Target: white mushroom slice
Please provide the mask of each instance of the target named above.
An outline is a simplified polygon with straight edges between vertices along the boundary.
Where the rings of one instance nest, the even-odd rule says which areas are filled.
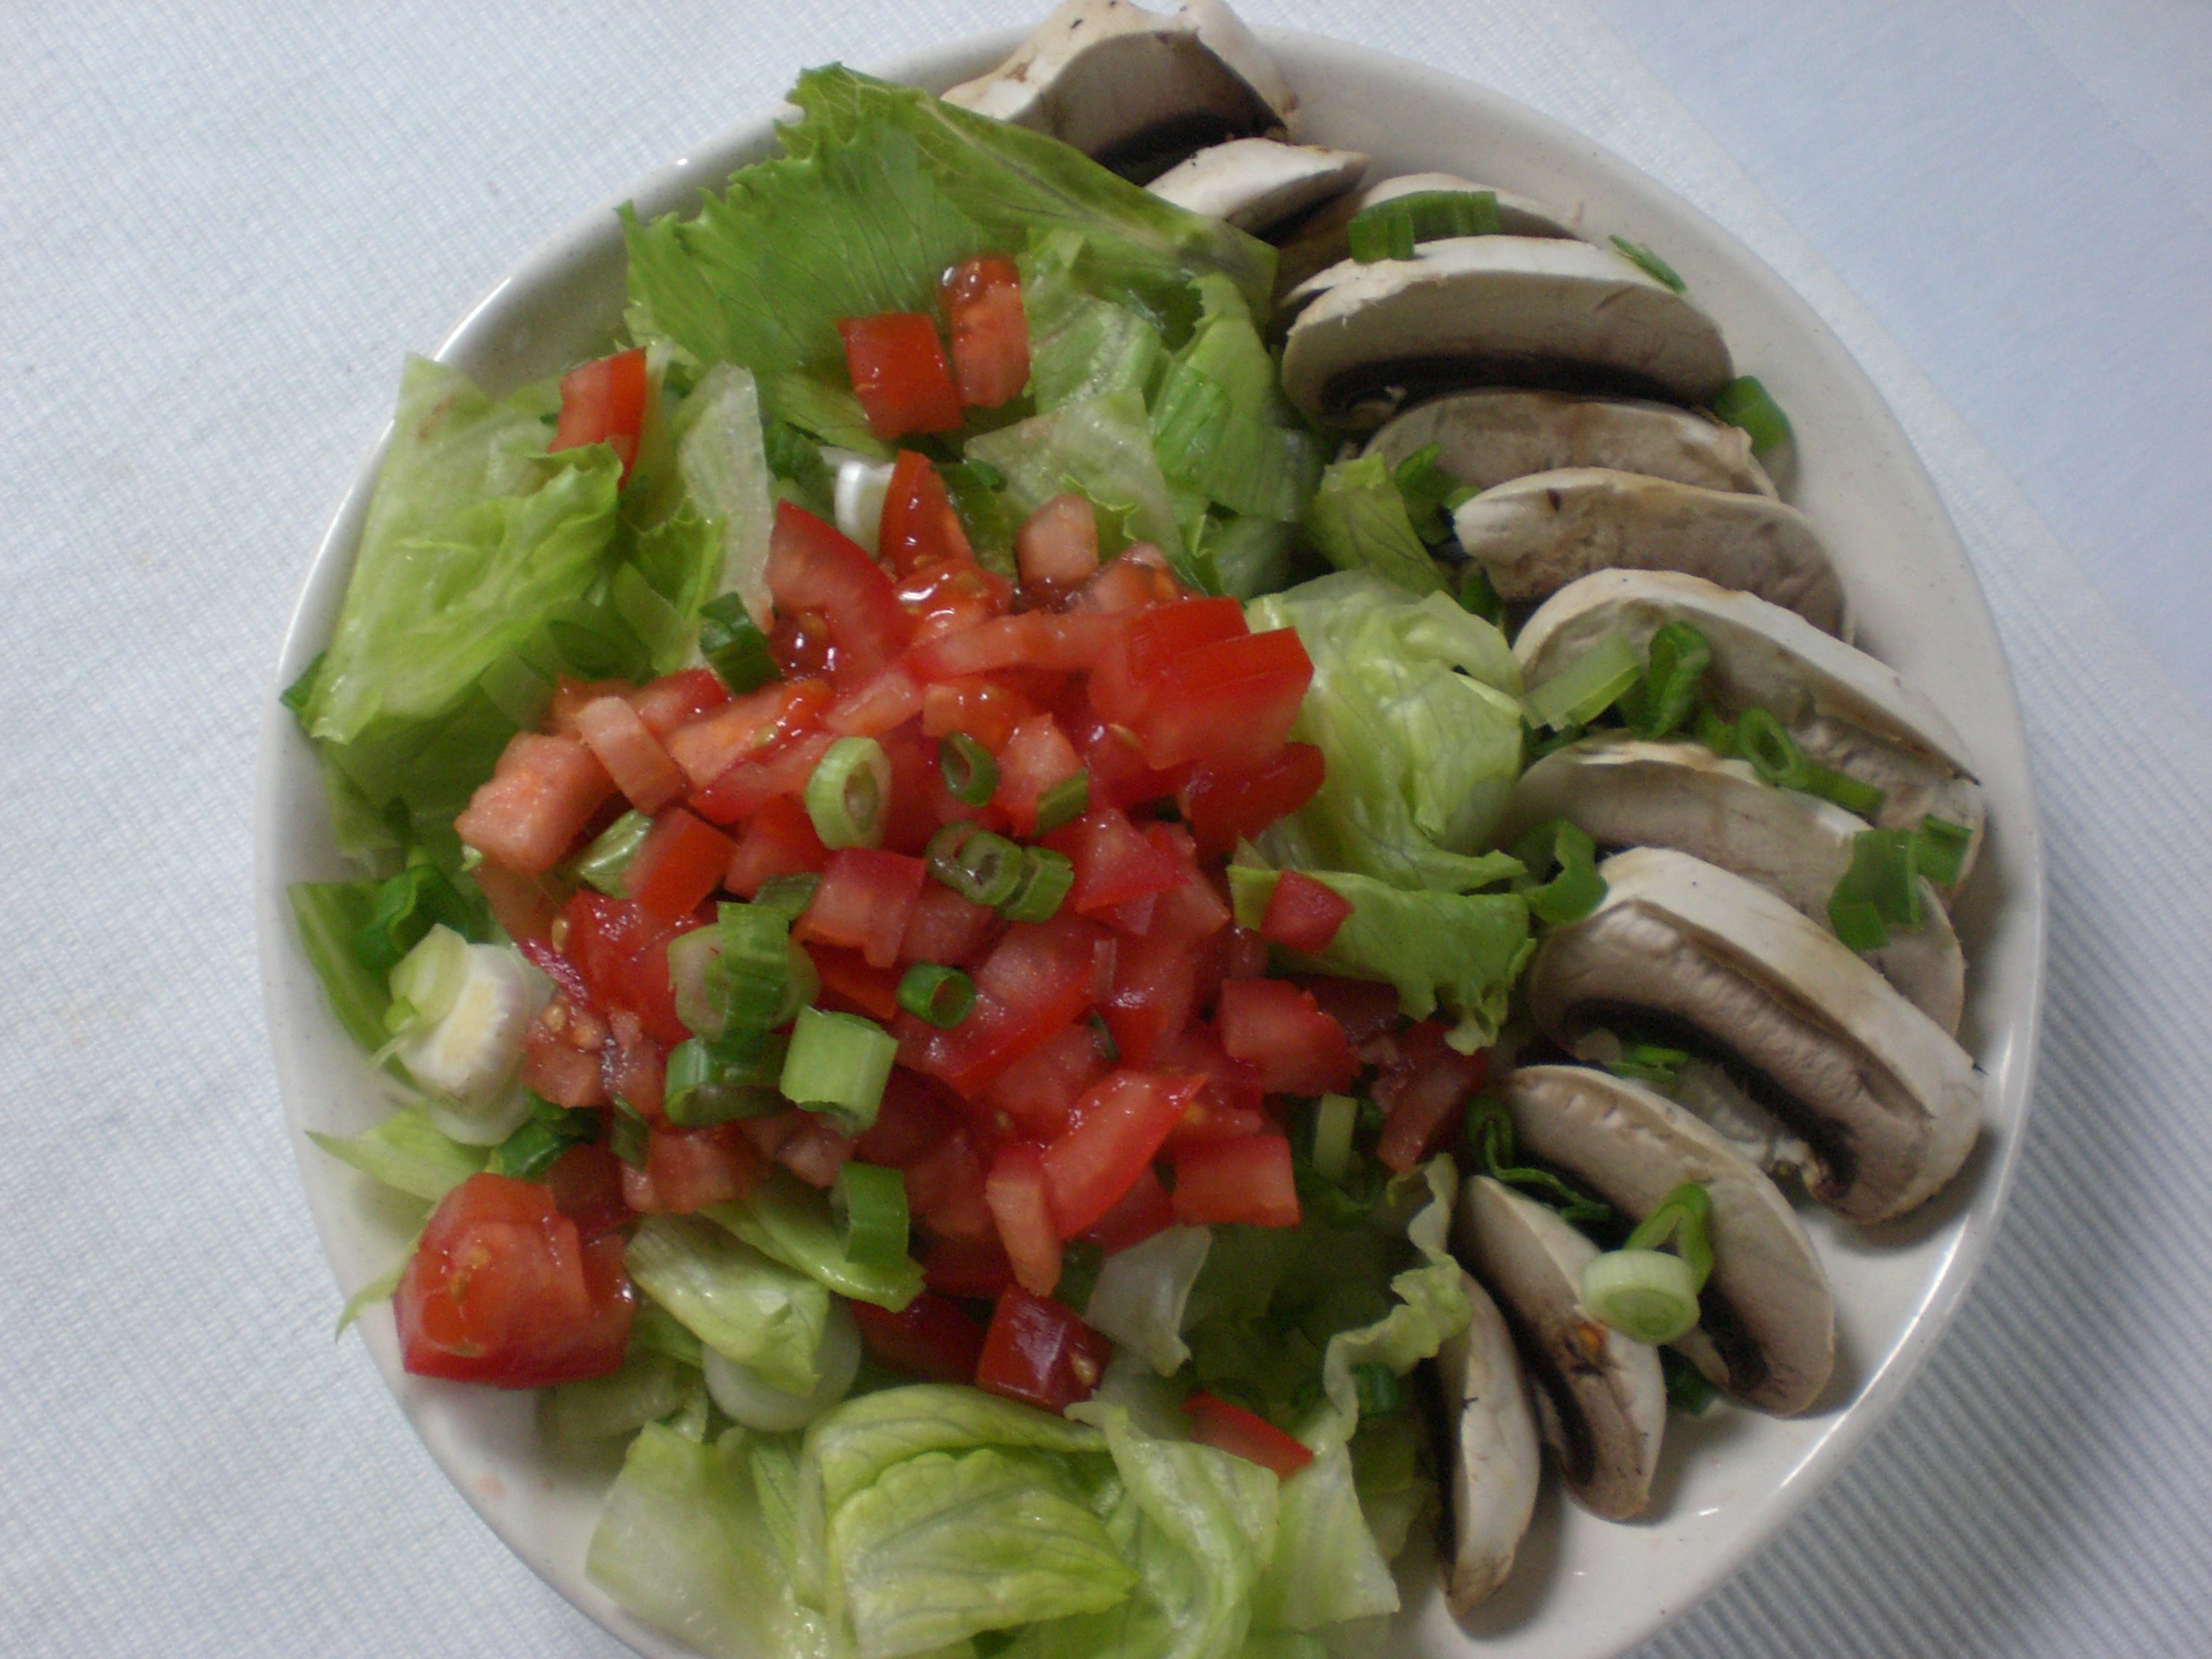
[[[1065,0],[998,70],[946,91],[946,101],[1058,138],[1140,183],[1157,176],[1186,155],[1232,137],[1281,135],[1296,116],[1297,98],[1259,42],[1221,0],[1183,0],[1172,14],[1153,14],[1124,0]]]
[[[1826,1278],[1802,1224],[1773,1182],[1731,1149],[1720,1135],[1672,1101],[1643,1085],[1588,1066],[1540,1066],[1516,1069],[1499,1091],[1513,1116],[1516,1149],[1562,1172],[1634,1222],[1647,1217],[1674,1188],[1694,1182],[1707,1190],[1713,1269],[1700,1298],[1700,1324],[1675,1345],[1717,1385],[1758,1409],[1784,1415],[1803,1411],[1816,1399],[1833,1365],[1834,1314]]]
[[[1314,280],[1326,285],[1289,328],[1283,366],[1284,391],[1307,414],[1343,426],[1373,427],[1423,396],[1486,382],[1619,392],[1705,404],[1733,378],[1729,356],[1717,325],[1689,302],[1615,252],[1573,240],[1486,234],[1423,243],[1413,259],[1339,264]]]
[[[1752,1093],[1807,1139],[1812,1157],[1807,1182],[1815,1199],[1851,1219],[1873,1223],[1907,1213],[1942,1188],[1960,1169],[1979,1132],[1982,1081],[1970,1056],[1840,942],[1762,887],[1680,852],[1644,848],[1616,854],[1599,867],[1608,892],[1589,915],[1552,932],[1539,948],[1523,982],[1536,1026],[1568,1049],[1595,1028],[1668,1033],[1729,1063]]]
[[[1222,220],[1240,229],[1261,237],[1296,216],[1355,187],[1370,161],[1363,153],[1285,143],[1267,138],[1240,138],[1200,151],[1153,180],[1146,188],[1153,194],[1195,213]]]
[[[1441,1344],[1435,1359],[1443,1389],[1452,1467],[1445,1493],[1449,1547],[1439,1558],[1438,1574],[1452,1611],[1462,1614],[1492,1594],[1507,1577],[1532,1514],[1541,1467],[1537,1433],[1527,1383],[1505,1320],[1478,1280],[1462,1274],[1472,1315],[1466,1328]]]
[[[1590,1510],[1611,1519],[1630,1519],[1645,1509],[1665,1424],[1666,1395],[1656,1349],[1626,1338],[1590,1316],[1579,1304],[1582,1268],[1599,1254],[1597,1247],[1551,1211],[1485,1176],[1464,1182],[1454,1222],[1455,1252],[1498,1299],[1535,1382],[1539,1422],[1571,1492]]]
[[[1693,1056],[1680,1067],[1668,1091],[1670,1098],[1715,1131],[1737,1153],[1778,1182],[1805,1180],[1814,1162],[1809,1146],[1777,1117],[1743,1091],[1718,1064]],[[1577,1057],[1600,1065],[1620,1057],[1621,1044],[1610,1033],[1595,1030],[1577,1044]]]
[[[1909,828],[1927,814],[1959,824],[1970,832],[1961,881],[1978,851],[1984,820],[1983,794],[1964,744],[1941,711],[1881,662],[1819,631],[1789,611],[1686,574],[1613,569],[1593,574],[1559,591],[1530,617],[1514,641],[1526,684],[1538,685],[1607,634],[1620,630],[1641,653],[1657,629],[1672,620],[1686,623],[1705,637],[1713,656],[1704,682],[1707,697],[1730,719],[1753,705],[1771,712],[1808,759],[1883,789],[1885,799],[1870,820],[1879,828]]]
[[[1624,736],[1585,738],[1539,759],[1520,778],[1493,836],[1497,845],[1510,846],[1536,824],[1560,817],[1577,823],[1604,848],[1655,846],[1682,851],[1759,884],[1823,927],[1834,887],[1852,866],[1854,837],[1869,828],[1864,820],[1819,798],[1767,784],[1747,762],[1723,758],[1697,742],[1647,742]],[[1955,1035],[1964,1004],[1964,957],[1937,888],[1923,879],[1921,927],[1893,934],[1889,944],[1863,957],[1947,1033]]]
[[[1433,172],[1400,175],[1376,182],[1319,210],[1298,226],[1279,249],[1277,291],[1292,312],[1311,299],[1319,289],[1306,291],[1294,303],[1287,297],[1310,278],[1350,258],[1347,227],[1352,218],[1366,208],[1408,195],[1431,191],[1491,193],[1497,201],[1500,232],[1510,235],[1540,238],[1575,239],[1578,234],[1547,206],[1533,198],[1455,175]]]
[[[1437,464],[1461,483],[1481,490],[1531,474],[1574,468],[1605,468],[1712,489],[1775,496],[1774,484],[1753,454],[1749,436],[1743,430],[1674,405],[1644,401],[1582,397],[1537,391],[1486,389],[1446,396],[1413,408],[1378,430],[1365,448],[1394,466],[1431,443],[1438,447]]]
[[[1688,573],[1796,611],[1825,633],[1842,635],[1848,617],[1844,594],[1831,559],[1811,521],[1795,508],[1765,496],[1706,489],[1631,472],[1585,466],[1532,474],[1492,487],[1463,502],[1454,513],[1454,526],[1462,550],[1483,564],[1499,595],[1510,604],[1537,601],[1597,568],[1626,568]]]

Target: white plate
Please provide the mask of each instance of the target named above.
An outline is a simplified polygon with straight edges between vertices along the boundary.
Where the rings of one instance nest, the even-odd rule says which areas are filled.
[[[1596,240],[1616,233],[1660,250],[1724,329],[1741,370],[1759,374],[1795,422],[1799,462],[1787,496],[1814,517],[1833,549],[1856,603],[1862,643],[1934,697],[1964,734],[1988,790],[1990,838],[1958,919],[1972,964],[1963,1039],[1989,1077],[1986,1134],[1948,1191],[1904,1224],[1857,1233],[1808,1215],[1833,1283],[1839,1320],[1839,1379],[1825,1409],[1785,1422],[1723,1407],[1698,1424],[1671,1423],[1651,1520],[1626,1526],[1595,1520],[1563,1502],[1552,1480],[1509,1587],[1461,1629],[1443,1608],[1422,1561],[1408,1563],[1398,1651],[1520,1659],[1600,1659],[1632,1646],[1705,1594],[1783,1525],[1891,1411],[1953,1316],[1990,1241],[2015,1163],[2036,1047],[2045,938],[2043,863],[2020,715],[1988,610],[1934,488],[1893,417],[1835,337],[1778,277],[1709,220],[1593,143],[1502,96],[1397,58],[1311,35],[1268,31],[1262,36],[1304,102],[1302,139],[1370,152],[1374,175],[1441,167],[1534,197],[1566,214]],[[312,1211],[339,1284],[348,1293],[392,1264],[408,1235],[373,1184],[313,1148],[301,1131],[358,1132],[384,1110],[370,1071],[330,1015],[289,923],[287,883],[341,877],[310,750],[272,696],[258,762],[256,892],[266,998],[283,1095]],[[406,1376],[399,1368],[388,1308],[361,1322],[370,1353],[431,1453],[472,1505],[525,1561],[590,1617],[654,1659],[688,1652],[625,1615],[584,1577],[582,1562],[607,1472],[551,1465],[535,1441],[531,1398]],[[435,354],[500,392],[601,350],[620,318],[624,255],[612,211],[599,210],[536,251],[468,315]],[[350,564],[380,446],[346,494],[316,556],[283,647],[277,684],[289,684],[327,638]],[[697,191],[773,149],[769,119],[747,122],[641,182],[628,196],[647,216],[692,205]],[[971,40],[892,66],[890,78],[940,88],[988,68],[1014,44],[1011,33]]]

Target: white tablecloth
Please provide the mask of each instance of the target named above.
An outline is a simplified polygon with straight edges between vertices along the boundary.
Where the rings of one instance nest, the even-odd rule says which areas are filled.
[[[619,1650],[508,1556],[433,1468],[356,1346],[329,1340],[335,1302],[279,1127],[249,928],[249,777],[278,635],[325,516],[386,417],[402,351],[427,349],[522,252],[655,163],[771,100],[801,64],[882,61],[934,39],[1028,20],[1031,0],[813,5],[167,4],[0,8],[0,674],[9,720],[0,768],[7,898],[0,935],[0,1192],[15,1238],[0,1304],[9,1425],[0,1522],[0,1653],[131,1656],[612,1655]],[[2206,1042],[2212,839],[2212,565],[2196,493],[2212,472],[2212,12],[2180,3],[1688,0],[1351,5],[1251,0],[1250,18],[1354,36],[1489,82],[1594,134],[1714,214],[1806,293],[1875,374],[1934,471],[1984,577],[2021,685],[2052,859],[2051,986],[2039,1087],[2013,1210],[1989,1268],[1902,1412],[1770,1550],[1649,1650],[1667,1656],[2179,1656],[2212,1645],[2205,1196],[2212,1183]]]

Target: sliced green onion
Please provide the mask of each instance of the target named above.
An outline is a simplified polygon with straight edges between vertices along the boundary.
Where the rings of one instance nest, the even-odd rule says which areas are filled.
[[[1972,832],[1964,826],[1933,817],[1923,817],[1914,832],[1916,839],[1915,860],[1920,872],[1940,887],[1955,887],[1962,872],[1966,852],[1972,842]]]
[[[740,696],[783,678],[767,637],[754,621],[742,597],[731,592],[708,602],[700,611],[699,650],[707,663],[733,694]]]
[[[597,1141],[602,1131],[599,1114],[588,1108],[562,1108],[532,1094],[530,1097],[531,1113],[524,1123],[492,1150],[485,1168],[491,1173],[521,1180],[538,1181],[572,1146]]]
[[[1316,1109],[1314,1124],[1312,1164],[1316,1172],[1331,1182],[1340,1182],[1349,1164],[1358,1114],[1358,1101],[1351,1096],[1333,1094],[1322,1096]]]
[[[354,957],[372,973],[387,975],[434,926],[442,924],[465,939],[480,942],[489,938],[481,903],[471,903],[434,864],[415,863],[382,884],[377,891],[374,909],[349,941]]]
[[[798,1012],[781,1079],[781,1091],[793,1103],[827,1116],[842,1134],[859,1134],[873,1124],[897,1050],[897,1042],[876,1022],[854,1015],[806,1006]]]
[[[1579,1227],[1601,1227],[1610,1224],[1613,1215],[1608,1205],[1583,1194],[1551,1170],[1515,1164],[1515,1132],[1510,1109],[1496,1093],[1486,1090],[1471,1099],[1466,1109],[1466,1138],[1478,1162],[1489,1176],[1559,1206],[1562,1220]]]
[[[1650,639],[1644,676],[1631,702],[1623,703],[1629,726],[1638,737],[1652,741],[1675,732],[1695,708],[1711,654],[1709,643],[1698,629],[1682,622],[1670,622],[1656,630]]]
[[[1718,756],[1729,758],[1741,758],[1743,752],[1735,724],[1725,720],[1708,705],[1698,709],[1692,732],[1696,740]]]
[[[1643,672],[1643,661],[1625,634],[1616,629],[1605,635],[1540,684],[1528,692],[1522,699],[1525,719],[1532,726],[1553,729],[1588,724],[1638,682]]]
[[[1463,488],[1440,464],[1441,444],[1431,443],[1414,451],[1398,464],[1392,477],[1406,507],[1408,520],[1425,543],[1434,544],[1449,538],[1452,528],[1446,504]]]
[[[1711,1196],[1704,1184],[1686,1182],[1670,1190],[1631,1234],[1624,1248],[1632,1250],[1658,1250],[1671,1243],[1694,1276],[1693,1293],[1702,1289],[1711,1271],[1714,1258],[1710,1241]]]
[[[974,1006],[976,992],[971,977],[957,969],[937,964],[918,963],[908,968],[902,978],[896,993],[899,1006],[938,1029],[949,1029],[963,1021]]]
[[[567,866],[565,874],[608,896],[619,898],[627,896],[623,879],[630,863],[653,824],[650,816],[632,810],[623,814]]]
[[[1863,953],[1881,949],[1889,943],[1889,932],[1878,908],[1869,903],[1838,902],[1832,894],[1828,911],[1832,933],[1850,951]]]
[[[803,800],[817,836],[828,848],[872,848],[880,843],[888,811],[892,781],[889,759],[880,743],[870,737],[845,737],[834,741],[818,762],[805,787]]]
[[[1881,788],[1808,760],[1803,765],[1802,778],[1795,787],[1829,801],[1863,817],[1871,817],[1880,811],[1886,796]]]
[[[892,1267],[904,1260],[908,1250],[909,1216],[903,1174],[898,1170],[849,1159],[841,1165],[830,1194],[832,1213],[847,1261],[864,1267]]]
[[[1031,847],[1024,850],[1022,872],[1014,892],[998,907],[1005,917],[1014,921],[1041,922],[1053,918],[1072,887],[1073,879],[1073,864],[1066,856],[1042,847]]]
[[[687,1030],[697,1036],[714,1036],[722,1030],[727,1020],[720,984],[709,977],[722,949],[720,927],[703,927],[688,931],[668,943],[665,950],[676,1016]]]
[[[439,924],[430,928],[390,973],[388,982],[392,1000],[384,1016],[386,1031],[396,1035],[414,1026],[434,1024],[453,1008],[469,975],[471,947],[467,940],[450,927]]]
[[[772,1033],[760,1033],[761,1045],[750,1060],[734,1060],[726,1049],[694,1037],[672,1049],[666,1061],[663,1110],[669,1121],[681,1127],[693,1127],[740,1119],[771,1115],[787,1109],[775,1086],[784,1054],[784,1039]]]
[[[924,855],[933,876],[971,902],[994,908],[1012,897],[1024,878],[1025,866],[1022,848],[1012,841],[965,822],[942,828],[931,840]]]
[[[1102,1273],[1105,1260],[1103,1249],[1096,1241],[1080,1238],[1066,1241],[1062,1249],[1060,1275],[1052,1297],[1079,1315],[1084,1312]]]
[[[823,878],[817,872],[804,872],[767,878],[759,884],[751,901],[754,907],[780,914],[789,923],[795,922],[808,906]]]
[[[1744,430],[1750,436],[1754,453],[1765,453],[1790,437],[1792,428],[1785,414],[1757,378],[1747,376],[1730,381],[1711,402],[1711,412],[1723,422]]]
[[[1000,774],[996,761],[985,746],[967,733],[955,732],[940,739],[938,750],[940,770],[949,793],[966,805],[981,806],[988,802],[998,784]]]
[[[1415,252],[1414,226],[1410,217],[1387,214],[1382,207],[1363,210],[1347,224],[1349,252],[1357,262],[1364,264],[1391,259],[1411,259]]]
[[[793,960],[787,921],[780,912],[754,904],[724,902],[718,907],[717,939],[720,949],[703,977],[706,996],[723,1018],[717,1031],[729,1025],[769,1029],[789,1017]]]
[[[1634,1341],[1656,1346],[1676,1340],[1696,1327],[1698,1317],[1696,1275],[1681,1258],[1660,1251],[1633,1248],[1602,1253],[1589,1261],[1580,1273],[1580,1303],[1589,1316]]]
[[[1806,763],[1796,744],[1771,711],[1755,707],[1745,710],[1735,723],[1735,736],[1742,755],[1763,780],[1779,787],[1796,787],[1803,777]]]
[[[1502,623],[1504,615],[1504,605],[1485,568],[1477,561],[1470,561],[1462,579],[1457,594],[1458,603],[1463,610],[1495,625]]]
[[[1362,210],[1346,226],[1352,255],[1359,263],[1412,257],[1419,242],[1498,233],[1503,227],[1494,191],[1426,191],[1410,193]]]
[[[1525,874],[1515,881],[1516,890],[1522,892],[1533,915],[1557,926],[1587,915],[1606,896],[1607,884],[1596,869],[1595,842],[1586,831],[1565,818],[1555,818],[1536,826],[1515,844],[1514,854],[1525,866]]]
[[[1701,1416],[1717,1397],[1718,1391],[1691,1360],[1668,1348],[1660,1352],[1667,1395],[1671,1407],[1692,1418]]]
[[[1677,295],[1685,294],[1686,284],[1673,267],[1649,246],[1633,242],[1619,235],[1610,237],[1611,245],[1626,259]]]
[[[1401,1398],[1398,1378],[1388,1364],[1372,1362],[1354,1365],[1351,1371],[1361,1418],[1385,1415],[1398,1409]]]
[[[1919,891],[1918,838],[1915,831],[1871,830],[1853,837],[1851,865],[1832,890],[1829,902],[1830,922],[1838,939],[1856,951],[1878,949],[1888,943],[1891,928],[1916,932],[1924,921]]]
[[[1686,1063],[1691,1056],[1685,1051],[1641,1042],[1624,1042],[1619,1057],[1603,1062],[1605,1069],[1617,1077],[1653,1084],[1663,1089],[1672,1085],[1680,1066]]]
[[[617,1103],[611,1109],[609,1122],[609,1146],[621,1161],[633,1168],[646,1168],[649,1139],[649,1127],[645,1120],[627,1105]]]
[[[1119,1047],[1103,1014],[1094,1008],[1087,1012],[1086,1018],[1092,1032],[1094,1049],[1102,1063],[1109,1066],[1118,1064],[1120,1057]]]
[[[1086,768],[1061,779],[1045,789],[1037,798],[1036,806],[1036,832],[1042,836],[1084,815],[1089,809],[1089,775]]]

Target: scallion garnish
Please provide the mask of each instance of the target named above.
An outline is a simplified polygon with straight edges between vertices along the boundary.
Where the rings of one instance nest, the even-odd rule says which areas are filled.
[[[972,902],[994,908],[1010,898],[1019,886],[1025,869],[1022,848],[1012,842],[965,821],[941,829],[930,841],[925,855],[931,872],[941,882]]]
[[[1413,192],[1361,210],[1347,225],[1350,252],[1356,261],[1367,264],[1385,258],[1411,258],[1419,242],[1499,233],[1502,226],[1494,191],[1426,191]]]
[[[1673,733],[1695,708],[1711,655],[1709,642],[1698,629],[1682,622],[1670,622],[1655,631],[1649,643],[1645,669],[1640,683],[1621,705],[1630,729],[1641,738],[1654,741]]]
[[[964,805],[980,807],[988,802],[998,784],[1000,774],[996,761],[986,747],[969,734],[955,732],[940,739],[938,751],[940,770],[948,792]]]
[[[906,1259],[909,1237],[909,1211],[903,1176],[899,1170],[849,1159],[841,1165],[830,1193],[832,1213],[847,1261],[865,1267],[891,1267]]]
[[[1023,864],[1018,881],[1012,894],[997,908],[1010,921],[1038,922],[1052,919],[1073,886],[1073,871],[1071,860],[1059,853],[1040,847],[1030,847],[1023,851]]]
[[[1036,831],[1042,836],[1083,816],[1089,809],[1089,775],[1086,768],[1064,777],[1041,792],[1036,802]]]
[[[965,1018],[974,1006],[976,992],[971,977],[957,969],[933,963],[917,963],[908,968],[902,977],[896,994],[900,1006],[934,1027],[949,1030]]]
[[[1584,1195],[1551,1170],[1515,1164],[1515,1132],[1510,1109],[1497,1094],[1485,1090],[1469,1101],[1465,1115],[1466,1138],[1476,1159],[1491,1178],[1531,1194],[1559,1208],[1562,1219],[1578,1227],[1603,1226],[1611,1223],[1613,1213],[1608,1205]]]
[[[1711,706],[1701,706],[1697,711],[1692,725],[1692,734],[1696,740],[1717,755],[1729,758],[1741,758],[1743,753],[1735,725],[1722,717]]]
[[[1940,887],[1955,887],[1963,869],[1966,854],[1972,840],[1972,832],[1962,825],[1932,817],[1923,817],[1916,829],[1915,861],[1920,872]]]
[[[1607,634],[1540,684],[1526,693],[1522,699],[1525,720],[1532,726],[1553,729],[1589,724],[1637,683],[1643,672],[1643,661],[1626,635],[1617,629]]]
[[[424,862],[411,865],[379,886],[373,912],[350,939],[353,955],[373,974],[386,975],[436,925],[443,925],[468,940],[483,941],[489,936],[481,903],[472,903],[435,865]]]
[[[663,1109],[665,1117],[680,1127],[693,1127],[739,1119],[775,1115],[787,1107],[776,1086],[785,1051],[783,1039],[774,1033],[757,1033],[761,1042],[749,1059],[735,1059],[726,1048],[695,1037],[670,1050],[665,1066]]]
[[[750,902],[757,908],[783,915],[787,924],[796,921],[808,906],[823,878],[817,872],[802,872],[768,878],[757,889]]]
[[[1750,438],[1754,453],[1765,453],[1790,437],[1791,429],[1787,416],[1757,378],[1747,376],[1732,380],[1711,400],[1711,412],[1723,422],[1744,430]]]
[[[1358,213],[1347,225],[1348,247],[1353,259],[1361,264],[1413,258],[1416,242],[1413,223],[1409,216],[1389,215],[1381,206]]]
[[[1804,764],[1802,781],[1794,786],[1803,792],[1816,795],[1863,817],[1871,818],[1879,812],[1885,799],[1885,791],[1841,772],[1807,761]]]
[[[633,810],[623,813],[569,863],[564,873],[607,896],[618,898],[628,896],[623,882],[629,866],[653,825],[650,816]]]
[[[1764,781],[1775,786],[1818,796],[1865,817],[1879,811],[1885,795],[1879,788],[1808,760],[1771,712],[1755,706],[1742,712],[1729,734],[1736,752],[1747,761]],[[1711,710],[1700,711],[1698,738],[1718,752],[1730,752],[1708,738],[1705,722]]]
[[[1626,259],[1678,295],[1686,292],[1686,284],[1669,264],[1647,246],[1636,243],[1619,235],[1610,237],[1612,246]]]
[[[649,1127],[644,1118],[625,1104],[617,1103],[611,1109],[609,1121],[609,1146],[622,1161],[633,1168],[644,1169],[647,1164],[649,1142]]]
[[[1603,1062],[1604,1068],[1617,1077],[1651,1084],[1663,1089],[1672,1085],[1680,1068],[1691,1058],[1685,1051],[1643,1042],[1623,1042],[1619,1057]]]
[[[880,743],[870,737],[845,737],[832,743],[816,766],[805,788],[804,803],[817,836],[830,849],[876,847],[881,841],[891,793],[892,779],[889,759]]]
[[[1425,543],[1434,544],[1448,539],[1453,532],[1447,505],[1462,489],[1459,481],[1440,465],[1441,444],[1431,443],[1413,452],[1399,463],[1393,473],[1394,482],[1403,501],[1411,526]]]
[[[718,906],[718,952],[705,971],[705,990],[708,1000],[723,1016],[720,1030],[731,1026],[770,1029],[791,1016],[793,952],[788,935],[789,922],[780,911],[755,904],[725,902]]]
[[[439,923],[431,927],[391,972],[387,983],[392,1000],[384,1017],[386,1031],[395,1036],[415,1026],[434,1024],[453,1008],[470,973],[470,945],[453,929]]]
[[[602,1131],[599,1115],[588,1108],[563,1108],[532,1094],[530,1116],[492,1151],[486,1166],[489,1172],[521,1180],[538,1181],[572,1146],[597,1141]]]
[[[1504,605],[1485,568],[1477,561],[1470,561],[1462,578],[1457,594],[1458,603],[1463,610],[1494,625],[1501,624],[1504,616]]]
[[[1853,838],[1852,863],[1832,891],[1829,903],[1830,921],[1838,939],[1856,951],[1878,949],[1888,942],[1890,928],[1916,931],[1924,921],[1919,893],[1918,837],[1914,830],[1874,830],[1863,831]]]
[[[1331,1182],[1341,1181],[1349,1164],[1358,1114],[1358,1100],[1347,1095],[1330,1094],[1321,1097],[1315,1113],[1311,1162],[1316,1171]]]
[[[1662,1350],[1660,1355],[1667,1395],[1671,1407],[1691,1418],[1700,1417],[1717,1396],[1718,1390],[1690,1360],[1671,1349]]]
[[[897,1042],[878,1024],[863,1017],[809,1006],[798,1011],[781,1079],[781,1091],[791,1103],[828,1117],[841,1133],[856,1135],[872,1127],[897,1050]]]
[[[1535,827],[1518,841],[1513,851],[1526,868],[1514,886],[1525,898],[1532,915],[1557,926],[1586,916],[1606,896],[1607,884],[1596,869],[1595,843],[1588,833],[1567,819],[1556,817]]]
[[[1086,1021],[1091,1029],[1094,1050],[1103,1064],[1110,1066],[1117,1065],[1120,1058],[1119,1046],[1102,1013],[1095,1008],[1087,1012]]]
[[[709,601],[701,608],[698,647],[707,663],[733,694],[740,696],[783,678],[767,637],[754,621],[742,597],[732,592]]]
[[[1401,1398],[1398,1378],[1389,1364],[1370,1361],[1353,1366],[1351,1372],[1361,1418],[1386,1415],[1398,1409]]]
[[[1698,1297],[1711,1271],[1713,1258],[1709,1235],[1711,1200],[1705,1187],[1692,1182],[1673,1189],[1630,1237],[1622,1249],[1599,1255],[1585,1265],[1580,1278],[1580,1301],[1590,1315],[1632,1340],[1655,1346],[1674,1341],[1696,1326],[1699,1313]]]

